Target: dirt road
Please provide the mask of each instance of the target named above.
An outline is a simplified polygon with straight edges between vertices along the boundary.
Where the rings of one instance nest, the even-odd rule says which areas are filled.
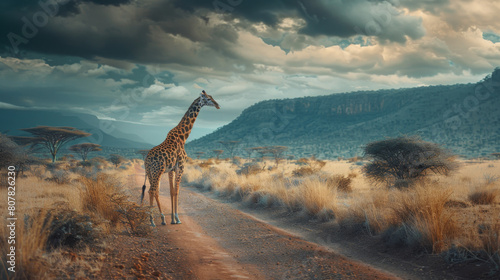
[[[112,257],[106,265],[107,278],[132,279],[136,278],[177,279],[396,279],[394,276],[344,257],[316,244],[304,240],[241,212],[230,205],[203,195],[190,188],[182,188],[180,198],[180,209],[181,225],[158,225],[152,234],[146,238],[118,237],[110,243],[113,248]],[[166,190],[162,190],[160,200],[166,213],[170,212],[170,199]],[[156,218],[158,224],[161,219]]]
[[[390,279],[395,277],[343,257],[313,243],[307,242],[288,233],[243,213],[227,204],[214,200],[187,188],[183,190],[182,206],[185,222],[184,226],[170,226],[179,228],[179,236],[171,236],[179,244],[185,243],[183,235],[189,236],[191,251],[197,256],[201,256],[207,260],[213,259],[219,271],[223,271],[224,278],[219,273],[211,278],[203,276],[203,261],[198,268],[202,273],[198,274],[200,279],[225,279],[247,277],[251,279]]]

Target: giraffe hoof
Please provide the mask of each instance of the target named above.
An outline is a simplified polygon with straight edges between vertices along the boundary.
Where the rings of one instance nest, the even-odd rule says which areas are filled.
[[[156,227],[156,226],[153,222],[151,225],[152,227]]]
[[[166,224],[163,220],[161,224],[163,225],[167,225]]]

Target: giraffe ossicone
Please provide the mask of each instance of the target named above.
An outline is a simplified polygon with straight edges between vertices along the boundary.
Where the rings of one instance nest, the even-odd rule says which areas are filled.
[[[180,188],[180,184],[184,169],[184,164],[187,157],[184,146],[196,119],[200,111],[203,106],[211,106],[220,109],[218,103],[209,95],[203,90],[199,97],[193,102],[177,126],[172,129],[167,135],[166,139],[159,145],[151,149],[145,159],[144,162],[146,176],[144,184],[142,188],[141,205],[142,205],[146,187],[146,180],[149,179],[150,185],[149,191],[150,203],[150,207],[153,208],[153,200],[156,199],[162,221],[162,225],[165,225],[165,218],[162,212],[159,197],[160,180],[163,173],[168,173],[169,178],[171,202],[172,211],[171,220],[171,224],[181,224],[178,214],[178,197]],[[151,210],[150,217],[151,226],[155,226],[153,215]]]

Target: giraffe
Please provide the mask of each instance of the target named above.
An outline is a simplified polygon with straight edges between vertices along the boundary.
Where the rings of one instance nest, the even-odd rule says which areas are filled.
[[[211,106],[220,109],[218,103],[209,95],[203,90],[199,97],[193,102],[177,126],[172,129],[167,135],[166,139],[159,145],[151,149],[147,155],[144,161],[146,176],[142,189],[141,204],[142,206],[146,185],[146,180],[149,179],[150,184],[149,193],[151,210],[153,206],[153,200],[155,197],[158,206],[162,221],[162,225],[165,225],[165,217],[162,212],[159,197],[160,180],[163,173],[168,173],[169,178],[171,202],[172,209],[171,220],[171,224],[181,224],[178,214],[178,198],[181,178],[183,173],[185,161],[187,157],[184,146],[202,106]],[[150,216],[151,226],[155,227],[153,216],[151,211]]]

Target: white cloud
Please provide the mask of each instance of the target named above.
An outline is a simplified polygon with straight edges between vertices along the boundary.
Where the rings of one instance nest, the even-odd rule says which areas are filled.
[[[196,83],[194,83],[193,86],[194,88],[202,90],[205,88],[200,86]]]
[[[13,72],[27,76],[34,77],[44,77],[48,75],[53,71],[53,67],[49,65],[42,59],[21,59],[13,57],[0,57],[0,62],[9,68]]]
[[[193,81],[196,83],[209,84],[209,81],[207,79],[200,77],[198,78],[197,78]]]
[[[164,88],[168,88],[175,87],[175,84],[172,83],[166,84],[162,82],[161,82],[157,79],[156,78],[154,82],[156,86],[157,85],[160,86]]]
[[[197,98],[197,95],[196,97],[188,90],[183,86],[175,86],[170,88],[169,88],[161,92],[160,96],[165,99],[170,100],[174,99],[175,100],[188,100],[192,98]]]
[[[142,118],[141,122],[149,124],[155,124],[162,125],[166,124],[171,125],[175,125],[181,120],[183,115],[184,115],[186,110],[183,110],[177,107],[169,106],[164,106],[159,109],[148,112],[142,114]]]
[[[165,89],[163,86],[155,84],[154,84],[143,90],[142,95],[144,98],[149,97],[156,95],[160,95],[161,93],[165,91]]]
[[[119,113],[117,112],[128,110],[129,108],[127,105],[121,104],[120,105],[116,104],[112,104],[112,105],[105,107],[100,107],[100,111],[104,113]]]
[[[18,106],[11,104],[3,102],[0,102],[0,108],[3,109],[15,109],[22,110],[27,109],[27,108],[19,106]]]
[[[213,92],[214,95],[219,96],[232,95],[236,96],[250,89],[251,85],[248,83],[244,82],[240,80],[235,82],[228,85],[223,86],[217,89]]]

